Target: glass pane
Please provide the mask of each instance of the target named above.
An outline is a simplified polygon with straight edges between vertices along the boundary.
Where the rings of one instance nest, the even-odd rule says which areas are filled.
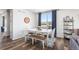
[[[48,12],[42,13],[41,16],[41,25],[43,26],[44,25],[48,25],[50,29],[50,26],[52,26],[52,12],[50,11]]]
[[[48,25],[52,25],[52,12],[48,12],[47,15],[47,19]]]
[[[41,25],[46,25],[47,21],[46,15],[47,17],[46,13],[42,13],[41,16]]]

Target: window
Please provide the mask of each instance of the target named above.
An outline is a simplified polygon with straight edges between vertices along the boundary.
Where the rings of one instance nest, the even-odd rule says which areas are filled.
[[[50,11],[48,12],[41,13],[41,26],[48,25],[48,26],[52,26],[52,12]]]

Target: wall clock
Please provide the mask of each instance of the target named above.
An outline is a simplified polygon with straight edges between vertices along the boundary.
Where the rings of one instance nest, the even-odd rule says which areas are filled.
[[[30,21],[30,18],[29,17],[25,17],[24,20],[24,21],[27,25]]]

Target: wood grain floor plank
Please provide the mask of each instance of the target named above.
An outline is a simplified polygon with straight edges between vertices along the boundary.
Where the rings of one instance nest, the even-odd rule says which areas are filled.
[[[42,45],[39,41],[35,42],[35,44],[33,46],[31,40],[28,40],[25,44],[24,38],[21,38],[19,39],[11,41],[8,41],[0,43],[0,50],[57,50],[57,48],[54,48],[58,46],[59,49],[60,47],[60,45],[57,45],[63,42],[61,39],[59,39],[56,41],[56,45],[53,46],[56,46],[52,48],[48,47],[45,46],[45,49],[42,48]],[[60,43],[60,41],[61,41],[61,42]]]

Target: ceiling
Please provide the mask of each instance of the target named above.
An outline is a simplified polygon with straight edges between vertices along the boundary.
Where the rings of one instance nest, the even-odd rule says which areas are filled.
[[[53,9],[25,9],[28,10],[31,12],[37,13],[42,12],[49,11]],[[8,9],[0,9],[0,14],[7,10]]]
[[[42,12],[48,11],[53,9],[29,9],[29,11],[37,13]]]

